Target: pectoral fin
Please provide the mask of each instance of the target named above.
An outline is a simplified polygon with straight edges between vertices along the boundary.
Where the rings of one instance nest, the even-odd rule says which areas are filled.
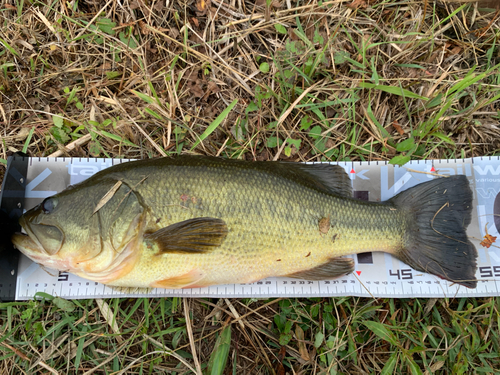
[[[310,280],[323,280],[335,278],[348,274],[354,271],[354,260],[350,258],[332,258],[327,262],[316,267],[302,271],[296,272],[292,274],[287,275],[287,277]]]
[[[191,219],[176,223],[152,233],[145,235],[145,242],[154,242],[159,248],[160,253],[186,253],[191,254],[207,252],[221,245],[226,237],[228,231],[226,223],[221,219],[205,217]]]

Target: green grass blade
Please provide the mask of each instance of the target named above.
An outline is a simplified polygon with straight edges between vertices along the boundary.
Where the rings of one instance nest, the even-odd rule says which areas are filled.
[[[82,333],[82,337],[78,340],[78,344],[76,354],[74,361],[74,365],[76,369],[78,369],[81,362],[81,360],[83,353],[84,346],[86,338],[86,333],[88,329],[88,327],[87,326],[83,326],[81,331]]]
[[[101,133],[103,135],[107,137],[122,143],[126,145],[134,147],[139,147],[130,141],[119,136],[120,135],[110,133],[106,131],[102,130]]]
[[[392,139],[392,138],[385,128],[383,127],[377,119],[373,112],[371,108],[371,104],[369,104],[367,109],[367,113],[370,118],[376,125],[380,132],[381,136],[385,139]]]
[[[420,368],[414,360],[409,357],[407,357],[406,360],[407,361],[412,375],[421,375],[423,374]]]
[[[410,98],[414,98],[426,101],[430,99],[427,98],[414,93],[408,90],[395,86],[377,85],[369,83],[364,82],[360,82],[359,86],[363,88],[374,89],[383,91],[392,94],[404,97]]]
[[[490,104],[499,100],[500,100],[500,94],[498,94],[496,95],[490,99],[488,99],[483,105],[482,103],[482,107],[486,106]]]
[[[398,359],[398,353],[396,350],[390,357],[385,364],[381,372],[381,375],[389,375],[394,373],[394,369],[397,363]]]
[[[131,90],[131,92],[147,103],[149,104],[153,104],[155,103],[155,99],[150,97],[151,96],[146,95],[135,90]]]
[[[32,127],[26,139],[23,147],[22,150],[23,153],[26,153],[32,138],[35,128],[36,127]]]
[[[410,68],[415,68],[423,70],[425,70],[426,69],[422,66],[417,64],[413,64],[409,63],[410,64],[394,64],[394,66]]]
[[[398,346],[398,341],[393,333],[383,324],[378,322],[372,321],[366,321],[362,323],[377,336],[381,339],[390,343],[395,346]]]
[[[468,73],[467,76],[460,80],[448,91],[448,96],[453,93],[457,92],[458,93],[464,90],[477,82],[482,80],[486,78],[492,71],[496,71],[500,68],[500,64],[497,64],[484,72],[474,76],[473,73],[477,67],[473,67]]]
[[[5,39],[0,38],[0,44],[3,44],[5,48],[11,52],[14,55],[18,57],[20,57],[19,53],[4,40]]]
[[[1,65],[0,66],[0,70],[3,70],[5,72],[8,68],[15,67],[15,64],[13,63],[7,62]]]
[[[223,329],[221,333],[218,337],[215,343],[214,348],[215,348],[211,355],[208,366],[206,374],[209,375],[223,375],[229,355],[231,340],[231,325],[228,325]]]
[[[149,108],[144,108],[145,113],[146,112],[157,119],[161,121],[164,121],[164,118],[156,112],[152,110]]]
[[[295,35],[301,40],[302,40],[307,47],[307,48],[311,49],[313,48],[313,44],[312,43],[308,38],[305,32],[299,19],[300,18],[296,18],[297,29],[295,30],[294,31]]]
[[[442,107],[439,112],[435,115],[427,122],[422,123],[420,127],[415,132],[415,134],[421,138],[424,138],[428,133],[432,131],[437,124],[439,120],[449,108],[452,104],[452,100],[448,100]]]
[[[238,101],[236,98],[227,108],[222,111],[216,119],[212,122],[198,139],[192,147],[191,150],[195,149],[201,142],[205,139],[220,125],[237,103]]]

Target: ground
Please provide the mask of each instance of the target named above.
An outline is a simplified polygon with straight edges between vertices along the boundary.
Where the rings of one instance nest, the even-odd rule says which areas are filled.
[[[462,158],[499,154],[500,145],[499,15],[494,2],[460,3],[425,0],[248,1],[198,0],[67,1],[2,0],[0,4],[0,159],[3,175],[7,156],[21,150],[33,156],[110,157],[143,158],[189,153],[258,160],[322,161],[379,160],[400,164],[412,159]],[[33,373],[130,374],[205,372],[215,374],[302,374],[434,373],[443,374],[494,373],[499,367],[499,298],[453,299],[368,299],[351,297],[299,299],[128,299],[69,301],[47,296],[44,300],[0,304],[0,373],[5,374]]]

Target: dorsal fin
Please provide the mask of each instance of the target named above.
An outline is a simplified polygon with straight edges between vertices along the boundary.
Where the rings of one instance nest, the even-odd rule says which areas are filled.
[[[184,155],[173,158],[165,158],[145,160],[136,162],[122,164],[114,167],[115,174],[118,175],[132,168],[137,168],[138,162],[143,166],[155,165],[155,167],[168,166],[185,166],[215,168],[219,167],[258,171],[290,180],[305,187],[329,194],[352,197],[352,187],[350,178],[342,166],[327,163],[309,164],[293,162],[273,161],[255,161],[251,162],[247,161],[205,156]]]
[[[343,196],[352,197],[352,184],[348,175],[341,166],[327,163],[309,164],[292,162],[274,161],[267,161],[245,162],[238,160],[227,160],[211,158],[212,162],[217,161],[223,164],[236,164],[243,168],[256,170],[275,175],[292,181],[296,183],[328,194],[333,194]]]
[[[352,187],[351,180],[348,175],[342,167],[338,165],[326,164],[307,164],[297,163],[279,162],[280,166],[290,173],[296,173],[298,177],[304,178],[303,183],[311,184],[316,188],[331,194],[352,197]]]
[[[352,185],[351,180],[342,166],[326,163],[310,164],[293,162],[275,161],[259,161],[251,162],[239,160],[214,158],[214,157],[197,158],[199,162],[219,163],[223,165],[239,165],[239,168],[252,169],[275,175],[287,179],[291,180],[296,183],[326,193],[349,197],[352,197]]]

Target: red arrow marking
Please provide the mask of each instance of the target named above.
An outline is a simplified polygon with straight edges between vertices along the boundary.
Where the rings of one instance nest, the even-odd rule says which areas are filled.
[[[430,171],[433,172],[435,172],[436,171],[433,165]]]
[[[353,170],[355,169],[351,169],[350,173],[357,173]]]
[[[359,277],[362,271],[356,271],[356,272]]]

